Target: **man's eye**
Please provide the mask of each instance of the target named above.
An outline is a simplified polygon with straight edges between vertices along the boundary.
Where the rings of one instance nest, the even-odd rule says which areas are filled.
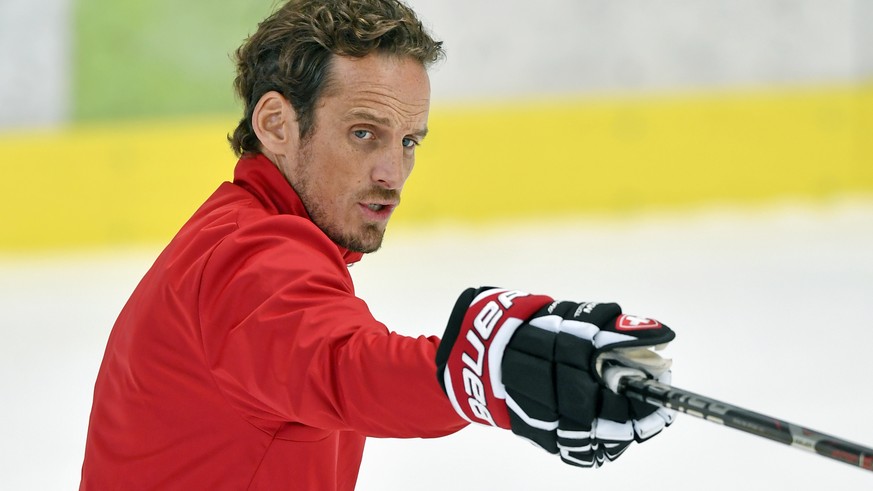
[[[406,148],[413,148],[419,145],[419,142],[410,138],[404,138],[402,142],[402,145]]]
[[[353,132],[354,136],[359,139],[368,139],[372,137],[372,133],[368,130],[358,129]]]

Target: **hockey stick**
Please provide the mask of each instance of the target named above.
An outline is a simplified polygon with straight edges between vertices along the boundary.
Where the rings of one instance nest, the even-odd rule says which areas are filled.
[[[629,397],[658,406],[677,410],[681,412],[779,442],[796,447],[873,472],[873,449],[803,427],[725,403],[681,389],[640,377],[626,376],[621,379],[618,386],[619,392]]]

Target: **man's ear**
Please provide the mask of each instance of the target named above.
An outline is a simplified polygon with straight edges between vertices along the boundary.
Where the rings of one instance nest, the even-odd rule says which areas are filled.
[[[299,131],[297,122],[296,113],[291,105],[279,92],[269,91],[260,98],[253,111],[252,120],[253,129],[261,144],[263,152],[268,155],[283,156],[290,152],[296,152],[299,141]]]

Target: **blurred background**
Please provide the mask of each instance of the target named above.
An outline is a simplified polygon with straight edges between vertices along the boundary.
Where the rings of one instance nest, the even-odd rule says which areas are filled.
[[[418,0],[409,2],[445,46],[448,58],[430,72],[433,89],[430,130],[382,250],[353,268],[358,290],[378,318],[404,335],[439,334],[456,295],[468,285],[495,284],[573,300],[617,300],[630,312],[660,318],[680,334],[672,349],[676,385],[873,446],[869,381],[873,359],[873,2],[863,0],[544,0],[538,1]],[[0,458],[0,489],[76,489],[94,380],[114,317],[163,245],[221,181],[231,179],[235,159],[225,139],[241,115],[232,91],[232,53],[278,1],[0,0],[0,204]],[[699,489],[859,489],[870,486],[870,474],[691,418],[679,418],[674,428],[598,472],[573,470],[510,435],[477,427],[433,441],[370,440],[358,489],[524,489],[567,485]]]

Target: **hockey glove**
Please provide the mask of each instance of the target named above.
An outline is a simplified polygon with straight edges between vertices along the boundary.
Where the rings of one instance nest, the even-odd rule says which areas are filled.
[[[672,330],[654,320],[621,314],[618,304],[556,302],[551,297],[491,288],[467,289],[456,302],[437,354],[438,378],[456,411],[468,421],[506,428],[552,453],[559,454],[564,462],[584,467],[597,467],[607,459],[614,460],[635,440],[641,442],[655,435],[672,422],[673,412],[630,399],[616,393],[617,380],[626,375],[645,376],[669,383],[669,362],[648,349],[670,342],[675,336]]]

